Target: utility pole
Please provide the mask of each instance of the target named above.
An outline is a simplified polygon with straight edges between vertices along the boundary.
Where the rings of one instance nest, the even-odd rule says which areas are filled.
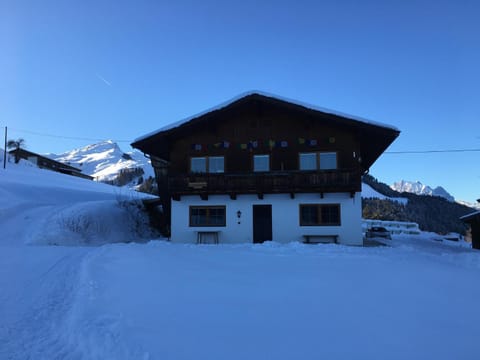
[[[4,170],[6,167],[7,151],[7,126],[5,126],[5,138],[4,155]]]

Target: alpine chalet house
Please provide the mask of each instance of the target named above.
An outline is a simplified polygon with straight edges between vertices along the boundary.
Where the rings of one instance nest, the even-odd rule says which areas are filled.
[[[361,225],[361,178],[378,158],[400,133],[396,128],[327,110],[260,93],[250,93],[239,97],[214,109],[173,124],[135,140],[132,145],[150,157],[157,178],[160,200],[167,223],[165,231],[173,242],[198,243],[261,243],[268,240],[283,242],[297,241],[308,242],[334,242],[353,245],[363,245]]]

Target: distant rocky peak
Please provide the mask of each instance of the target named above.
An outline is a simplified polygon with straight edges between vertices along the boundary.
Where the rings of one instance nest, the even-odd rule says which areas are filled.
[[[404,192],[413,193],[419,195],[437,196],[442,197],[450,201],[455,201],[454,197],[443,188],[444,187],[438,186],[434,188],[427,185],[425,185],[419,181],[412,181],[403,180],[396,182],[390,186],[393,190],[400,192]]]

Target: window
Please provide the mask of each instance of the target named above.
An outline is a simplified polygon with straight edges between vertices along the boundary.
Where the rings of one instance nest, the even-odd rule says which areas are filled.
[[[341,223],[340,218],[340,204],[300,204],[300,226],[340,226]]]
[[[189,215],[190,223],[189,227],[202,226],[207,227],[222,226],[222,227],[226,226],[226,206],[190,206],[190,217]]]
[[[337,154],[334,152],[320,152],[319,155],[319,168],[322,170],[337,169]]]
[[[300,153],[300,170],[316,170],[317,168],[317,154],[315,153]]]
[[[313,152],[311,153],[299,153],[299,170],[328,170],[337,169],[337,152]]]
[[[224,171],[224,157],[222,156],[218,156],[216,157],[209,157],[208,160],[208,172],[211,173],[223,173]]]
[[[191,172],[196,172],[205,173],[206,171],[206,166],[207,160],[206,162],[206,157],[192,157],[191,160]]]
[[[254,155],[253,158],[253,168],[255,172],[269,171],[270,169],[270,160],[269,155]]]
[[[190,168],[191,172],[200,173],[206,173],[208,168],[209,173],[224,173],[224,156],[216,156],[214,157],[191,157],[191,164]]]

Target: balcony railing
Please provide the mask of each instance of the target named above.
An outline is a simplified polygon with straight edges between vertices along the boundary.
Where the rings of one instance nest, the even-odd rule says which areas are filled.
[[[341,169],[342,170],[312,171],[296,171],[231,174],[232,173],[225,173],[215,174],[211,173],[205,174],[189,174],[169,175],[168,180],[169,192],[173,195],[202,194],[256,194],[283,193],[328,192],[355,192],[361,190],[361,178],[358,171]]]

